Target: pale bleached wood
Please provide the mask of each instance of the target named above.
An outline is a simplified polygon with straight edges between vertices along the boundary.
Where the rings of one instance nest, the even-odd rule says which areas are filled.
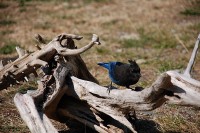
[[[56,43],[58,44],[53,47],[57,50],[58,53],[64,56],[72,55],[76,55],[80,54],[84,52],[90,48],[95,44],[99,44],[98,45],[100,44],[98,36],[95,34],[93,34],[92,41],[87,45],[79,49],[72,49],[74,50],[70,49],[67,49],[63,47],[60,47],[56,46],[61,44]],[[64,38],[63,35],[62,38]]]
[[[26,124],[29,128],[32,133],[58,133],[57,131],[49,120],[43,112],[38,112],[38,111],[32,98],[32,97],[27,94],[21,94],[17,93],[14,98],[14,102],[19,112],[21,117],[25,122]]]
[[[16,81],[20,81],[24,80],[24,77],[32,73],[35,73],[37,69],[41,66],[48,66],[48,62],[57,54],[59,54],[63,56],[76,55],[80,54],[89,49],[95,44],[100,44],[99,39],[97,35],[93,34],[92,41],[87,45],[79,49],[70,49],[65,46],[62,46],[62,43],[61,43],[63,39],[75,39],[80,40],[82,37],[76,35],[63,33],[55,38],[48,44],[46,45],[42,48],[32,53],[26,53],[25,51],[18,47],[16,47],[16,49],[19,55],[19,58],[12,62],[6,65],[1,69],[0,70],[0,90],[4,89],[12,85],[16,84]]]
[[[0,70],[3,69],[3,63],[1,59],[0,62]]]
[[[129,89],[123,90],[111,90],[110,94],[107,93],[107,88],[99,86],[99,85],[89,81],[81,80],[75,77],[72,77],[73,84],[73,88],[67,89],[66,94],[87,102],[92,107],[101,112],[103,112],[110,116],[114,119],[119,121],[128,127],[134,132],[130,124],[125,117],[123,113],[127,111],[135,110],[151,110],[161,106],[164,102],[168,100],[172,103],[183,105],[188,105],[193,106],[200,107],[199,100],[200,102],[199,89],[200,86],[199,81],[194,80],[188,81],[188,77],[182,77],[174,71],[169,71],[163,74],[155,81],[151,87],[139,92],[133,91]],[[100,132],[103,132],[104,129],[101,128],[95,124],[88,121],[79,117],[68,112],[70,108],[66,109],[61,108],[60,113],[66,117],[71,117],[83,123],[87,123],[91,127]],[[163,94],[167,90],[173,92],[174,96],[169,96]],[[181,87],[186,92],[179,92]],[[76,97],[71,91],[75,90]],[[176,96],[179,96],[178,100]],[[76,107],[73,108],[76,110]],[[197,97],[193,95],[197,95]],[[70,104],[65,104],[68,105]],[[64,106],[66,105],[61,105]]]
[[[17,54],[18,52],[19,58],[20,58],[27,54],[27,51],[17,46],[16,48]]]
[[[80,99],[88,101],[93,107],[97,108],[102,111],[102,110],[106,110],[101,106],[105,106],[105,108],[112,107],[115,105],[119,109],[123,111],[123,110],[132,109],[130,108],[137,110],[152,110],[159,107],[168,100],[171,104],[172,103],[180,105],[188,105],[193,106],[200,107],[200,82],[196,80],[186,77],[185,77],[181,74],[180,74],[175,71],[168,71],[160,76],[152,85],[152,86],[141,91],[134,91],[129,89],[121,90],[111,90],[110,94],[107,93],[107,88],[100,86],[99,85],[92,82],[82,80],[75,77],[72,77],[73,82],[74,84],[74,88],[76,92]],[[113,111],[113,107],[111,111],[110,109],[110,113],[117,116],[118,112],[117,111]],[[172,96],[168,96],[169,91],[170,93],[171,91]]]
[[[190,59],[186,69],[184,73],[184,75],[189,76],[187,77],[191,77],[191,72],[195,61],[199,46],[200,38],[200,34],[199,34],[196,42],[194,48]]]
[[[170,77],[166,74],[162,74],[152,85],[150,88],[147,88],[142,91],[137,92],[130,89],[120,89],[122,90],[115,89],[111,90],[110,94],[106,92],[108,91],[106,87],[99,86],[99,85],[92,82],[82,80],[72,76],[72,80],[74,85],[74,89],[79,97],[80,99],[88,101],[88,103],[101,110],[105,110],[104,108],[100,107],[101,105],[107,107],[112,107],[116,105],[117,110],[125,111],[126,110],[152,110],[158,107],[163,104],[166,100],[161,94],[165,91],[165,87],[166,89],[172,87],[172,84],[170,84]],[[111,114],[115,115],[119,115],[117,111],[113,111],[109,109]]]
[[[162,105],[167,102],[180,105],[200,107],[200,82],[196,80],[191,78],[190,73],[194,63],[197,52],[198,47],[196,47],[198,43],[196,43],[188,66],[184,74],[182,74],[176,71],[168,71],[160,75],[156,80],[151,86],[140,91],[135,91],[130,89],[126,89],[122,90],[116,89],[111,90],[109,94],[107,91],[107,88],[101,86],[96,83],[89,81],[85,81],[89,76],[82,76],[85,78],[79,79],[77,70],[84,69],[77,64],[77,61],[75,64],[71,63],[75,60],[82,63],[85,63],[75,59],[81,58],[78,55],[70,60],[70,56],[66,56],[66,58],[59,57],[57,61],[57,68],[53,70],[54,74],[50,75],[51,82],[40,82],[38,87],[39,91],[35,91],[35,93],[30,93],[36,105],[42,101],[44,104],[43,108],[48,117],[59,121],[63,118],[71,118],[76,120],[90,127],[99,132],[114,132],[118,131],[129,132],[135,132],[134,126],[133,126],[131,121],[127,117],[130,113],[134,113],[136,109],[144,111],[156,109]],[[34,106],[28,106],[30,110],[34,110],[33,114],[28,114],[28,118],[35,115],[37,111]],[[63,46],[62,48],[57,50],[62,53],[66,55],[72,50],[65,50]],[[44,90],[52,86],[54,86],[53,93],[49,94]],[[115,127],[115,130],[106,125],[107,119],[114,121],[114,122],[108,123]],[[54,40],[61,40],[68,37],[68,35],[61,35]],[[88,48],[95,44],[90,44],[83,48],[78,50],[79,52]],[[32,120],[33,123],[42,121],[40,117],[36,117],[36,120]],[[96,40],[96,45],[100,43],[98,38],[94,36],[92,40]],[[22,101],[15,103],[20,105],[19,102],[24,108],[28,105],[23,105],[23,99]],[[48,95],[48,97],[44,102],[41,96]],[[70,35],[71,38],[79,39],[81,37]],[[72,68],[72,73],[69,74],[68,68]],[[41,130],[46,130],[44,126],[40,126]],[[24,117],[26,123],[30,120]],[[36,130],[38,125],[33,125]],[[21,97],[27,97],[27,93]],[[61,42],[56,42],[56,46]]]
[[[171,90],[175,96],[176,97],[167,97],[169,98],[169,102],[174,104],[188,106],[200,107],[200,82],[187,76],[183,74],[181,74],[176,71],[167,71],[169,72],[165,72],[170,76],[171,76],[171,81],[173,85],[173,88],[169,88],[170,92]]]

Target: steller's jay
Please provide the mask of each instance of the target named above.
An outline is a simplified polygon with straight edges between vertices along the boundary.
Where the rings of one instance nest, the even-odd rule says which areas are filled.
[[[138,83],[140,76],[141,78],[140,69],[138,65],[135,61],[129,60],[128,60],[130,64],[119,62],[99,63],[97,64],[99,65],[107,69],[108,69],[109,75],[110,80],[111,78],[111,83],[108,88],[108,90],[109,94],[112,86],[112,82],[113,82],[118,85],[128,87],[126,88],[131,88],[128,86]]]

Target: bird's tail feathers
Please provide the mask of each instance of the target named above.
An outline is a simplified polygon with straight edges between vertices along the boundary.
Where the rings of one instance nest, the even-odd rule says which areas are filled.
[[[109,69],[109,63],[105,63],[102,62],[98,63],[98,65],[103,67],[107,69]]]

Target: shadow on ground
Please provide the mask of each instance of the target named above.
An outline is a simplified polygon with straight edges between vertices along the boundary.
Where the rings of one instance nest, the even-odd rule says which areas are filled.
[[[161,133],[161,131],[159,131],[160,126],[158,126],[160,125],[151,120],[141,119],[140,119],[136,121],[135,124],[135,128],[138,133]]]
[[[140,119],[135,122],[135,128],[138,133],[161,133],[161,131],[159,131],[160,126],[158,126],[160,125],[154,122],[155,121],[149,120]],[[59,133],[84,133],[89,132],[96,133],[95,131],[85,125],[74,120],[68,120],[70,121],[66,121],[66,123],[69,128],[70,129],[66,130],[59,131]],[[169,133],[172,133],[170,130]]]

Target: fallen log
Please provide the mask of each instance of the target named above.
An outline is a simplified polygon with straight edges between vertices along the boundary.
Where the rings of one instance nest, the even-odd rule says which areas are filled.
[[[192,54],[191,58],[185,71],[182,75],[179,71],[168,71],[160,75],[154,83],[148,88],[143,89],[140,91],[136,91],[129,89],[122,89],[124,90],[115,89],[111,90],[110,94],[107,93],[107,88],[99,85],[97,80],[90,74],[79,54],[85,51],[86,49],[80,52],[80,50],[72,52],[75,47],[73,40],[75,38],[63,37],[68,39],[64,45],[59,44],[59,50],[55,47],[48,52],[54,51],[54,54],[47,61],[43,69],[51,72],[45,74],[38,83],[38,89],[34,91],[28,91],[27,94],[16,94],[14,101],[23,119],[27,124],[32,133],[38,131],[46,133],[49,127],[56,132],[51,123],[49,122],[45,122],[47,118],[40,117],[41,115],[58,121],[63,122],[70,118],[75,120],[85,125],[98,132],[135,132],[134,123],[137,119],[134,111],[140,110],[144,111],[148,110],[152,110],[159,107],[167,102],[180,105],[200,107],[200,82],[192,78],[191,74],[190,74],[194,63],[198,48],[200,37],[199,35]],[[95,36],[87,47],[87,49],[91,48],[94,44],[100,44],[98,37]],[[54,62],[54,67],[50,67],[52,62]],[[38,122],[41,124],[28,124]],[[55,41],[61,41],[58,39],[52,39]],[[46,44],[45,49],[49,49]],[[27,105],[32,102],[31,106]],[[27,117],[23,117],[26,113]],[[70,34],[66,34],[71,36],[75,37]],[[67,49],[71,48],[71,50],[64,50]],[[28,60],[26,57],[24,61]],[[6,69],[2,68],[5,72]],[[56,38],[62,38],[61,36]],[[50,44],[49,47],[53,47]],[[42,51],[42,47],[39,51]],[[66,53],[69,51],[70,54]],[[25,70],[29,68],[24,68]]]

